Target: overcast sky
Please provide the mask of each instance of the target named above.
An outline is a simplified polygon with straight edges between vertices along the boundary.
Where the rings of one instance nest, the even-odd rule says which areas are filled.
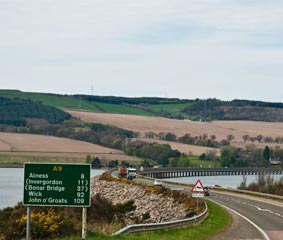
[[[0,77],[1,89],[18,89],[23,91],[71,94],[87,94],[138,97],[142,96],[161,97],[175,97],[188,99],[213,97],[225,100],[238,99],[248,99],[268,101],[283,102],[283,0],[79,0],[0,0]]]

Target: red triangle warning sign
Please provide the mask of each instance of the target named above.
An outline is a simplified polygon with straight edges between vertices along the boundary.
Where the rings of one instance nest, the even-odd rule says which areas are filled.
[[[197,181],[193,187],[191,191],[195,193],[205,193],[205,190],[200,180],[197,180]]]

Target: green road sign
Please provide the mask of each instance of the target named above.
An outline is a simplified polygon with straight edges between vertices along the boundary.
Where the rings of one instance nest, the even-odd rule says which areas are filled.
[[[46,163],[39,164],[33,163],[24,163],[24,197],[23,204],[33,206],[63,206],[86,207],[90,206],[90,164],[64,164],[58,163],[54,164]]]

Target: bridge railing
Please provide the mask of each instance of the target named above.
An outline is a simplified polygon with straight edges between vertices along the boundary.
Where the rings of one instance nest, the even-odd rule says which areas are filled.
[[[145,176],[155,178],[168,178],[185,177],[208,176],[232,175],[256,175],[263,174],[268,175],[283,174],[283,169],[281,168],[174,168],[162,168],[158,169],[146,169],[142,172],[139,172],[139,174]]]
[[[207,209],[207,205],[205,202],[205,210],[200,214],[190,218],[179,220],[167,222],[158,223],[146,224],[138,224],[130,225],[120,230],[113,234],[114,235],[124,234],[142,232],[154,231],[159,230],[163,230],[181,227],[182,226],[187,226],[192,225],[197,223],[204,218],[207,214],[208,208]]]

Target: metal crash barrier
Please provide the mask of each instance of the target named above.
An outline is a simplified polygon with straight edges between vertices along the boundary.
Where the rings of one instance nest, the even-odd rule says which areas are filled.
[[[122,229],[121,229],[112,235],[126,234],[131,233],[143,232],[161,230],[176,228],[183,226],[186,226],[191,225],[197,223],[203,219],[206,215],[208,210],[207,204],[205,202],[205,211],[200,214],[190,218],[179,220],[167,222],[158,223],[146,224],[138,224],[130,225]]]

